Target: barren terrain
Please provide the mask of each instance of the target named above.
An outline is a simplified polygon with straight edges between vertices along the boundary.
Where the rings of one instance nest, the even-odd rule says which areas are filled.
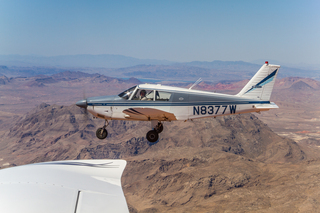
[[[0,78],[0,168],[30,163],[57,160],[103,158],[121,158],[129,161],[122,180],[124,192],[131,212],[317,212],[320,200],[320,164],[319,153],[320,85],[318,81],[305,78],[285,78],[277,80],[272,99],[281,109],[253,115],[249,114],[211,119],[204,119],[187,122],[177,122],[165,123],[159,142],[155,144],[148,143],[144,136],[151,126],[148,122],[133,122],[113,121],[108,128],[109,135],[106,140],[98,140],[95,136],[95,130],[103,124],[103,120],[94,120],[85,116],[83,111],[73,104],[84,97],[117,94],[135,84],[140,82],[136,79],[122,80],[95,74],[67,72],[49,76],[39,76],[27,78]],[[198,89],[236,94],[247,81],[217,84],[201,83]],[[187,83],[179,85],[187,87]]]

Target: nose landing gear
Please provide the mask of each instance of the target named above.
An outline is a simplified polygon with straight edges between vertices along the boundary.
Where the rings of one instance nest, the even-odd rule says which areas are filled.
[[[106,128],[109,124],[107,120],[105,120],[104,126],[102,128],[98,128],[96,132],[96,134],[97,138],[103,140],[101,139],[105,139],[108,135],[108,133],[106,129]]]

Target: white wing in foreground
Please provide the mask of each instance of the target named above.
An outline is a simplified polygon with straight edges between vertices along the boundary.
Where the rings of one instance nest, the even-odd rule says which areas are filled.
[[[6,169],[0,170],[0,212],[13,213],[13,212],[34,213],[91,213],[114,212],[129,213],[128,209],[121,185],[121,176],[126,165],[126,160],[76,160],[72,161],[61,161],[41,163],[15,167]]]

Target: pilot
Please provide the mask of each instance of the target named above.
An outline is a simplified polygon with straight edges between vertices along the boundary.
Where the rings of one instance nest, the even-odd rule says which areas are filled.
[[[146,91],[145,90],[141,90],[140,93],[140,100],[147,100],[146,93]]]

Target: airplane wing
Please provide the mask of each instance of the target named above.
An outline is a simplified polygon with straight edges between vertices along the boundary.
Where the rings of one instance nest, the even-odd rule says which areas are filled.
[[[129,213],[126,201],[122,190],[120,178],[126,165],[126,160],[75,160],[73,161],[61,161],[41,163],[15,167],[0,170],[0,212],[13,213],[19,212],[30,213],[90,213],[94,212],[97,213],[108,212]]]
[[[176,118],[174,114],[164,111],[158,109],[150,108],[130,108],[122,111],[127,115],[126,118],[128,119],[147,120],[152,120],[167,121],[176,120]]]

